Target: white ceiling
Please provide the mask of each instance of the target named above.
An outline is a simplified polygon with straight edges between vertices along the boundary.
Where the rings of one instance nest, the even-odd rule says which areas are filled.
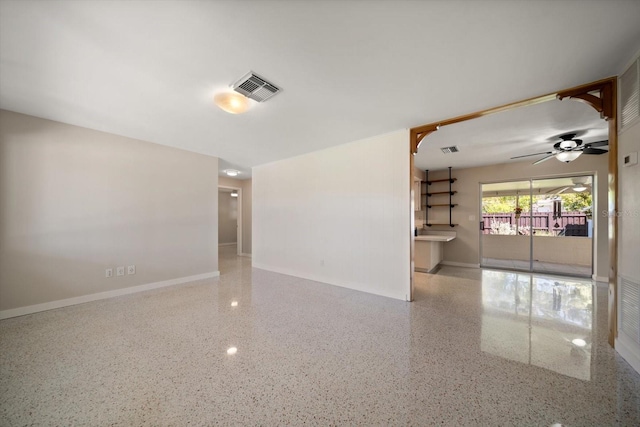
[[[616,75],[640,47],[640,2],[615,0],[579,2],[571,1],[319,1],[15,1],[0,1],[0,108],[221,157],[221,169],[236,168],[248,177],[249,167],[404,128],[408,128]],[[251,69],[284,89],[280,94],[243,115],[232,116],[214,107],[212,96]],[[552,136],[536,128],[536,138]]]
[[[530,181],[511,181],[483,184],[482,187],[483,196],[522,195],[529,195],[531,191],[536,195],[555,195],[561,190],[561,192],[567,194],[576,192],[572,188],[578,184],[582,184],[588,187],[592,186],[592,177],[588,175],[577,175],[564,177],[532,180],[532,186]]]
[[[526,107],[522,107],[443,127],[424,138],[415,157],[415,166],[421,169],[437,170],[449,167],[458,168],[522,161],[534,162],[544,157],[544,154],[527,158],[511,159],[516,156],[553,151],[553,144],[560,141],[559,135],[575,132],[584,143],[608,140],[608,125],[592,107],[574,100],[566,99],[562,101],[555,100]],[[457,146],[460,151],[456,153],[443,154],[441,147]]]

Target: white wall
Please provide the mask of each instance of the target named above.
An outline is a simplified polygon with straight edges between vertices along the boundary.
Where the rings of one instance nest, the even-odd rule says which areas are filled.
[[[253,168],[253,266],[260,268],[404,300],[408,298],[410,285],[410,239],[411,231],[409,134],[404,130]]]
[[[238,197],[231,197],[231,191],[218,190],[218,241],[219,245],[226,244],[233,244],[237,243],[238,222]]]
[[[618,290],[618,298],[622,298],[620,280],[624,279],[634,284],[636,289],[640,289],[640,221],[640,191],[638,187],[640,180],[640,165],[631,166],[627,167],[623,166],[623,157],[633,152],[640,153],[640,118],[634,124],[629,126],[619,134],[619,157],[618,162],[619,168],[618,195],[618,240],[618,263],[617,268],[619,281]],[[640,346],[633,338],[626,335],[620,321],[618,325],[619,330],[615,345],[616,350],[640,373]],[[625,305],[629,316],[633,310],[630,297]],[[623,315],[619,299],[618,306],[618,316]]]
[[[640,191],[638,187],[640,183],[640,164],[628,167],[623,166],[623,157],[632,152],[640,153],[640,118],[635,124],[619,135],[619,166],[618,229],[618,274],[634,280],[640,284],[640,226]],[[605,207],[601,214],[607,211]]]
[[[511,180],[546,177],[560,175],[594,174],[597,186],[594,192],[596,203],[594,211],[600,213],[607,210],[607,194],[608,155],[583,155],[573,162],[566,164],[553,159],[538,165],[532,165],[533,160],[472,168],[453,169],[452,176],[457,179],[452,188],[457,191],[453,201],[459,205],[454,207],[452,215],[453,222],[460,225],[452,229],[458,233],[456,239],[445,244],[444,262],[476,265],[480,263],[479,245],[480,197],[480,183],[485,183]],[[596,240],[594,272],[601,280],[607,281],[609,264],[608,235],[608,221],[606,215],[594,215],[594,226],[596,230]],[[448,170],[429,172],[429,179],[448,178]],[[436,213],[433,209],[429,211],[430,221],[433,216],[446,214],[446,218],[439,218],[448,222],[448,212],[443,209]],[[451,230],[448,226],[444,228],[434,226],[429,229],[444,229]],[[427,137],[423,143],[429,143]]]
[[[167,281],[198,275],[215,275],[217,271],[217,158],[20,114],[0,110],[0,310],[13,309]],[[105,268],[136,264],[136,275],[105,278]]]
[[[539,262],[545,262],[590,267],[592,263],[592,240],[584,237],[563,236],[559,237],[533,235],[533,259]],[[483,258],[529,261],[531,256],[530,236],[520,235],[482,235],[482,254]]]

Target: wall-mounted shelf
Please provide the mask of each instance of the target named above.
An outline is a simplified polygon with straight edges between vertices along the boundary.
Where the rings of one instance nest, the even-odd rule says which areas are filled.
[[[425,172],[425,183],[427,188],[433,184],[444,183],[448,183],[448,191],[435,191],[431,192],[427,190],[422,194],[425,198],[425,202],[423,206],[425,207],[425,225],[429,227],[433,225],[446,225],[453,227],[457,225],[452,223],[452,210],[457,204],[452,203],[452,197],[458,192],[452,189],[452,184],[457,181],[457,178],[452,178],[451,174],[453,169],[449,166],[449,177],[444,179],[430,180],[428,176],[429,172],[427,169]],[[428,210],[437,207],[449,207],[449,223],[429,223],[428,218]],[[444,195],[449,195],[449,203],[429,203],[429,198],[434,196],[438,197]]]
[[[456,191],[441,191],[437,192],[427,192],[426,195],[430,197],[430,196],[434,195],[445,194],[450,194],[452,195],[458,192]]]
[[[434,183],[443,182],[448,182],[452,183],[458,180],[456,179],[458,178],[448,178],[444,179],[432,180],[426,181],[428,185],[430,185]]]

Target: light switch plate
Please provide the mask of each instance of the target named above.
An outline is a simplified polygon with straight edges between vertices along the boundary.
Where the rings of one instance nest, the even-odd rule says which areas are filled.
[[[623,157],[623,164],[625,167],[628,166],[636,165],[638,162],[638,153],[636,152],[631,152]]]
[[[134,265],[129,265],[127,268],[127,273],[128,275],[132,275],[136,274],[136,266]]]
[[[118,267],[117,268],[117,276],[124,276],[125,274],[125,268],[124,266],[120,266]]]

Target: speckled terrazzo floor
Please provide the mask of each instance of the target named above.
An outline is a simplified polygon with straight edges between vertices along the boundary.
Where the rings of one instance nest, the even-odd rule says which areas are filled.
[[[606,343],[606,289],[584,281],[495,271],[444,267],[435,275],[417,274],[416,302],[407,303],[250,268],[250,258],[238,258],[226,247],[221,254],[221,279],[202,281],[0,321],[0,425],[172,426],[199,425],[482,425],[547,426],[557,423],[570,426],[640,425],[640,377]],[[234,355],[226,354],[230,347],[238,348]]]

